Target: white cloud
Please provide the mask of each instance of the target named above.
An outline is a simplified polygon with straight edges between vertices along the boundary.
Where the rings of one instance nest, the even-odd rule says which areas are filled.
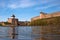
[[[18,7],[16,4],[12,4],[8,5],[8,7],[14,9]]]
[[[23,8],[30,7],[36,5],[36,3],[34,2],[24,2],[26,3],[21,2],[20,7]]]
[[[56,4],[56,0],[37,0],[38,1],[34,0],[16,0],[12,1],[14,0],[9,0],[6,5],[6,2],[3,1],[2,4],[0,1],[0,6],[3,7],[7,7],[12,9],[21,8],[26,8],[38,5],[41,5],[50,3],[49,5],[45,6],[39,8],[39,7],[35,9],[46,9],[55,5]],[[53,3],[51,3],[52,1]],[[54,2],[55,1],[55,4]],[[51,4],[52,4],[52,5],[51,6]]]
[[[45,6],[36,7],[35,10],[45,10],[49,8],[59,6],[60,4],[55,2],[52,2],[47,5],[46,3]]]
[[[19,2],[8,4],[8,7],[13,9],[18,8],[24,8],[31,7],[37,4],[36,3],[35,1],[27,0],[20,0]]]
[[[41,5],[52,2],[53,1],[55,0],[38,0],[37,3],[39,3]]]

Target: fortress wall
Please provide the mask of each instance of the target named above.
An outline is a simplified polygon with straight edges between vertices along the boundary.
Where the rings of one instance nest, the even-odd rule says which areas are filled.
[[[60,16],[60,13],[56,13],[52,14],[42,14],[40,15],[40,19],[47,18],[55,17]]]
[[[48,15],[48,14],[43,18],[51,18],[52,16],[53,15]]]
[[[40,19],[40,16],[39,16],[32,18],[31,21],[35,20]]]
[[[40,13],[40,16],[35,17],[31,19],[33,21],[34,20],[46,18],[56,17],[60,16],[60,12],[58,12],[50,14]]]
[[[11,23],[12,22],[12,18],[8,18],[8,22]]]
[[[48,14],[40,14],[40,19],[46,18],[50,18],[56,15]]]
[[[40,19],[45,18],[46,18],[46,15],[48,14],[40,14]]]
[[[54,17],[60,16],[60,13],[55,13],[57,14],[52,14],[53,18]]]

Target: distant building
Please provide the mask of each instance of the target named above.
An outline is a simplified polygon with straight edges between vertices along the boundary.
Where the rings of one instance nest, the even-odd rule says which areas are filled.
[[[57,12],[49,14],[42,12],[40,12],[40,15],[35,17],[31,18],[31,21],[33,21],[38,19],[42,19],[47,18],[56,17],[60,16],[60,12]]]
[[[8,18],[8,23],[11,23],[13,25],[18,25],[18,19],[14,17],[16,16],[14,15],[12,15],[11,18]]]
[[[25,26],[29,25],[30,22],[28,21],[18,21],[18,19],[14,17],[16,16],[14,15],[13,15],[9,18],[8,19],[6,22],[0,22],[0,25],[5,26],[11,26],[9,25],[14,26],[12,25],[17,26]]]
[[[28,26],[30,22],[28,21],[19,21],[19,26]]]

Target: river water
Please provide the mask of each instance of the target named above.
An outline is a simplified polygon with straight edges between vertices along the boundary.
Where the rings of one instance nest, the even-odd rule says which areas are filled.
[[[14,31],[12,27],[1,27],[0,25],[0,40],[60,40],[60,26],[24,26],[14,27]],[[15,33],[15,35],[12,34]]]
[[[13,31],[11,27],[1,27],[0,25],[0,40],[35,40],[35,38],[40,38],[40,33],[39,35],[40,29],[39,31],[37,27],[35,28],[36,27],[27,26],[23,26],[15,27],[15,34],[19,34],[14,36],[16,37],[13,39],[12,38],[13,35],[12,34]],[[33,31],[34,29],[35,33]]]

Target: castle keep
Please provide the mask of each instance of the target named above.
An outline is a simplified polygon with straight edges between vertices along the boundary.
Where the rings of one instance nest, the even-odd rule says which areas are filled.
[[[14,15],[12,15],[11,18],[8,18],[8,23],[11,23],[13,25],[18,25],[18,19],[14,17],[16,16]]]
[[[38,19],[42,19],[47,18],[56,17],[60,16],[60,12],[57,12],[49,14],[42,12],[40,12],[40,15],[35,17],[31,18],[31,21],[33,21]]]

